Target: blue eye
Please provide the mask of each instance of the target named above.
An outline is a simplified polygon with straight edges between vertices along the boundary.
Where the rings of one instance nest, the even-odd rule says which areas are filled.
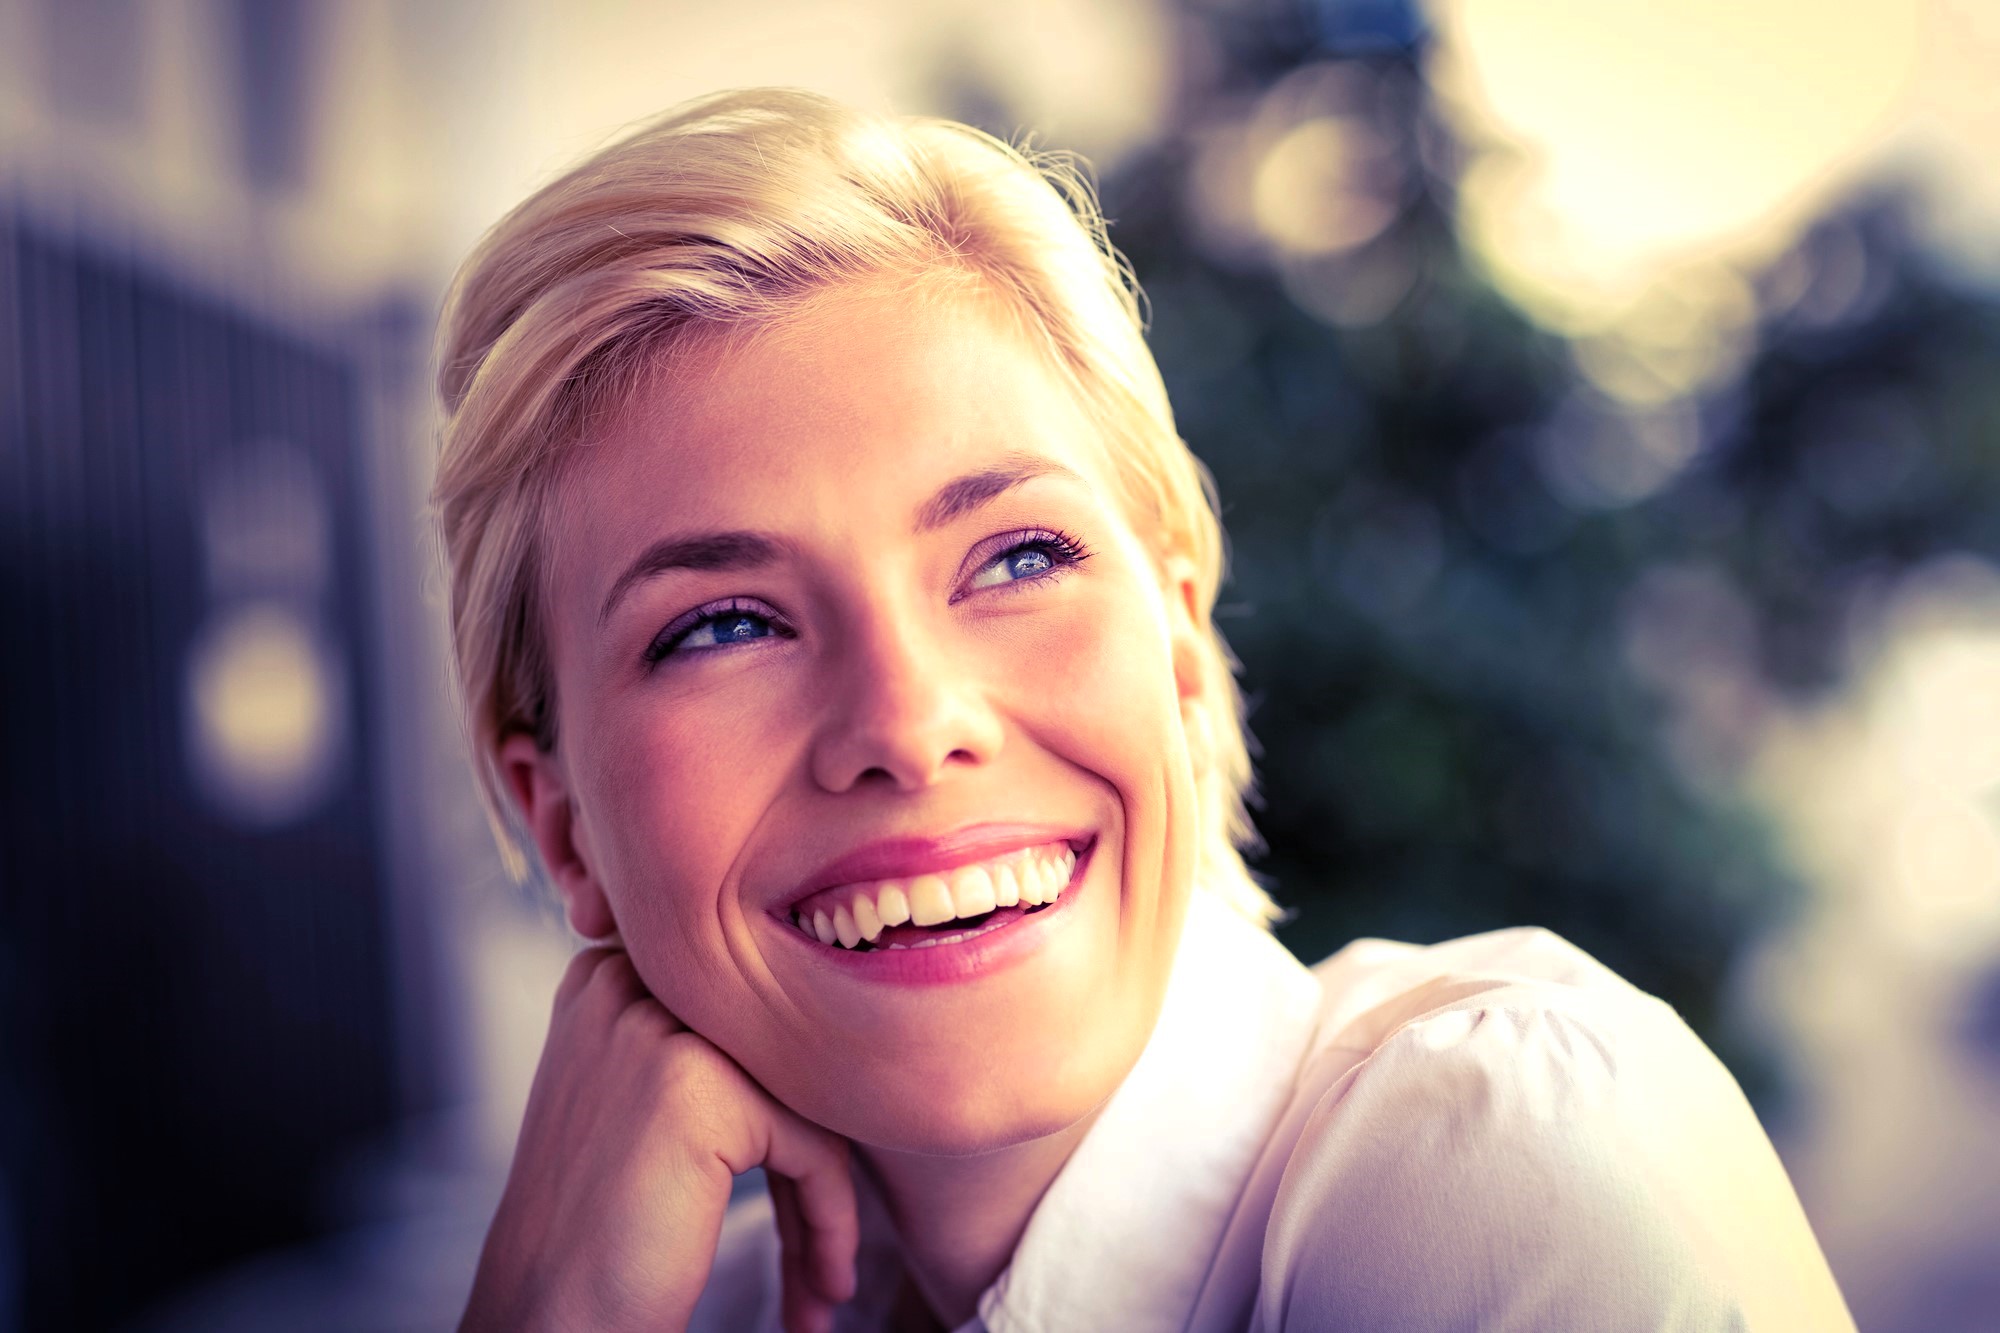
[[[712,647],[764,637],[775,632],[769,621],[753,612],[732,612],[705,619],[692,629],[682,642],[693,641],[697,646]]]
[[[1054,562],[1044,550],[1029,548],[1002,558],[1017,576],[1024,577],[1041,572],[1054,566]]]
[[[969,585],[975,589],[1001,585],[1014,586],[1054,576],[1088,558],[1089,553],[1076,539],[1059,532],[1043,531],[1030,534],[987,561]],[[995,580],[987,577],[987,572],[997,568],[1005,570],[1006,576]]]
[[[732,599],[723,605],[701,608],[664,629],[642,655],[649,667],[686,647],[695,652],[703,652],[730,645],[790,634],[778,626],[773,619],[754,607]]]

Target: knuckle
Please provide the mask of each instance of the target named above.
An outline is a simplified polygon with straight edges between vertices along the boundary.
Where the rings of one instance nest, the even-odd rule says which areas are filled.
[[[629,955],[622,949],[604,946],[594,946],[584,952],[595,957],[590,975],[590,983],[602,987],[621,987],[636,977],[636,971]]]
[[[692,1033],[680,1032],[667,1039],[658,1064],[658,1090],[663,1099],[680,1113],[701,1122],[722,1113],[739,1101],[733,1067],[716,1049]]]
[[[591,972],[585,993],[587,1001],[602,1008],[610,1008],[614,1016],[635,1001],[645,996],[646,992],[629,957],[619,950],[606,950]]]
[[[551,1032],[591,1033],[594,1040],[629,1041],[636,1037],[656,1041],[662,1031],[672,1031],[677,1025],[646,989],[629,957],[620,949],[594,948],[579,954],[558,989],[551,1011]]]
[[[678,1087],[698,1089],[714,1082],[716,1071],[704,1048],[706,1044],[687,1033],[677,1033],[665,1037],[658,1066],[663,1080]]]
[[[591,989],[601,987],[608,972],[616,967],[621,956],[620,951],[601,947],[592,947],[579,951],[570,961],[557,988],[556,1001],[558,1008],[574,1002]]]
[[[613,998],[617,1008],[611,1019],[614,1026],[630,1040],[656,1043],[665,1040],[679,1030],[679,1026],[662,1004],[638,981],[636,973],[632,973],[628,984],[621,987]]]
[[[597,961],[590,956],[590,950],[585,950],[574,955],[569,961],[565,968],[556,990],[557,1001],[561,1002],[573,996],[586,985]]]

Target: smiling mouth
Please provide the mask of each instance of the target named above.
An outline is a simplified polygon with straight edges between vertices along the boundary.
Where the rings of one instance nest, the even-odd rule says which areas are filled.
[[[790,915],[794,927],[819,943],[853,952],[907,950],[959,943],[1006,927],[1055,903],[1070,884],[1080,857],[1065,841],[1059,840],[938,873],[849,885],[808,900]]]
[[[1049,904],[1038,904],[1031,907],[997,908],[993,911],[970,918],[959,918],[941,926],[917,926],[913,924],[886,926],[876,940],[861,940],[848,951],[855,953],[927,948],[958,943],[1001,929],[1025,917],[1045,910]]]

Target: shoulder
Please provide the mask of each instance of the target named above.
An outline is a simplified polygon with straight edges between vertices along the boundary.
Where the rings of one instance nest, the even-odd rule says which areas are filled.
[[[1425,946],[1372,938],[1357,939],[1311,969],[1323,990],[1322,1036],[1350,1042],[1388,1035],[1395,1024],[1416,1018],[1466,995],[1518,988],[1552,998],[1656,1002],[1579,947],[1546,928],[1526,926],[1491,931]]]
[[[1851,1328],[1777,1155],[1731,1076],[1674,1012],[1550,931],[1521,928],[1426,947],[1360,940],[1314,969],[1323,987],[1322,1024],[1302,1074],[1292,1123],[1296,1131],[1266,1230],[1260,1312],[1265,1328]]]

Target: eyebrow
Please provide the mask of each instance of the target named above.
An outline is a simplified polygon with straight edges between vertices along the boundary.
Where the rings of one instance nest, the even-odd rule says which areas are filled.
[[[1040,476],[1056,475],[1081,484],[1084,479],[1073,470],[1049,458],[1023,453],[1009,453],[992,466],[964,475],[946,483],[920,509],[913,529],[914,535],[922,535],[947,525],[1021,483]]]
[[[617,578],[604,601],[598,617],[601,630],[619,602],[634,586],[673,570],[720,571],[761,568],[797,554],[798,546],[785,536],[750,530],[730,530],[664,538],[649,545]],[[1016,486],[1039,476],[1057,476],[1081,483],[1085,480],[1069,467],[1043,456],[1012,452],[994,464],[948,481],[919,508],[912,532],[918,536],[946,526]]]

